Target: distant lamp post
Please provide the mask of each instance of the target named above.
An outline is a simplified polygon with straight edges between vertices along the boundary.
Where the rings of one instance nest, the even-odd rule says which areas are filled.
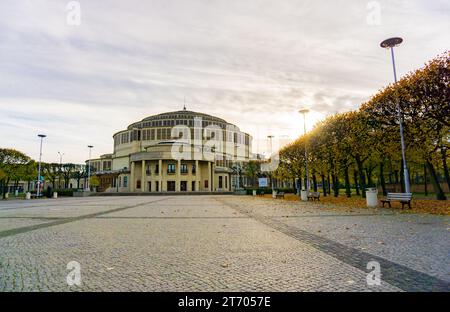
[[[305,142],[305,171],[306,187],[306,191],[309,191],[310,188],[308,176],[308,159],[307,161],[308,154],[307,150],[306,141]],[[304,124],[304,135],[306,135],[306,114],[309,113],[309,109],[305,109],[307,108],[299,110],[300,115],[301,114],[303,114]]]
[[[410,193],[410,186],[409,175],[407,167],[406,158],[405,145],[404,141],[403,126],[402,113],[399,101],[397,101],[397,111],[399,123],[400,130],[401,146],[402,151],[403,169],[404,173],[405,191],[406,193]],[[393,37],[395,38],[390,38],[383,41],[380,45],[383,48],[390,49],[392,61],[394,76],[395,83],[397,83],[397,78],[395,61],[394,52],[394,48],[402,43],[404,39],[397,37]]]
[[[62,172],[62,158],[64,155],[65,154],[58,151],[60,162],[59,161],[60,165],[60,172]],[[59,181],[59,186],[61,189],[61,181]]]
[[[39,155],[38,172],[38,176],[37,189],[37,193],[36,194],[38,198],[40,196],[41,180],[41,165],[42,151],[43,139],[47,136],[43,134],[38,134],[38,136],[40,139],[40,151]]]
[[[89,151],[88,168],[88,177],[85,190],[88,191],[90,191],[90,182],[91,166],[91,152],[93,147],[92,145],[88,145]]]
[[[272,156],[273,151],[272,144],[272,140],[274,137],[274,135],[268,135],[267,137],[269,140],[270,152],[269,150],[270,155],[270,159]],[[271,173],[270,178],[271,183],[272,191],[274,191],[273,174],[272,175]],[[272,162],[272,159],[271,160]]]

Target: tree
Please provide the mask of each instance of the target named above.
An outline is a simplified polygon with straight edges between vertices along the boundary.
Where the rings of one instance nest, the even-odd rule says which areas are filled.
[[[100,184],[100,179],[95,175],[93,176],[91,176],[89,182],[90,188],[96,189]]]
[[[250,178],[252,186],[253,188],[256,184],[256,178],[261,172],[261,168],[260,163],[259,161],[251,160],[243,165],[243,170],[246,177]]]
[[[73,171],[72,177],[77,180],[77,189],[80,189],[80,181],[87,176],[86,167],[87,166],[81,165],[76,165]]]
[[[76,169],[76,165],[71,163],[67,163],[62,165],[62,175],[64,179],[64,188],[67,189],[69,185],[70,180],[73,176]]]
[[[23,172],[23,166],[30,162],[31,158],[21,152],[14,149],[0,148],[0,169],[3,173],[2,186],[3,199],[6,197],[7,188],[11,180],[13,181],[20,180],[20,177]]]

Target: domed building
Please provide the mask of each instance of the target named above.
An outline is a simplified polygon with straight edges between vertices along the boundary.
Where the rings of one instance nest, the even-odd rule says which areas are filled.
[[[252,137],[248,134],[240,131],[238,127],[220,118],[196,112],[184,110],[150,116],[130,125],[126,129],[113,134],[114,150],[112,154],[103,155],[97,159],[92,159],[85,162],[91,166],[92,175],[97,176],[101,182],[97,191],[104,192],[226,192],[232,190],[232,167],[236,164],[248,161],[251,154]]]

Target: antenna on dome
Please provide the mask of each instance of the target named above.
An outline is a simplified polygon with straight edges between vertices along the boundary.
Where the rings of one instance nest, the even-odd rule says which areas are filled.
[[[184,103],[183,110],[186,111],[186,100],[184,95]]]

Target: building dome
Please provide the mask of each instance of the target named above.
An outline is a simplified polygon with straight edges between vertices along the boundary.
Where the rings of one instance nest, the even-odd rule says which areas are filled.
[[[183,110],[163,113],[146,117],[140,121],[132,124],[128,126],[127,130],[145,128],[155,126],[167,126],[184,125],[193,126],[194,118],[201,118],[203,122],[203,127],[211,124],[216,125],[223,129],[225,129],[227,125],[236,127],[239,131],[239,128],[221,118],[210,115],[203,113],[191,111],[185,109]]]

